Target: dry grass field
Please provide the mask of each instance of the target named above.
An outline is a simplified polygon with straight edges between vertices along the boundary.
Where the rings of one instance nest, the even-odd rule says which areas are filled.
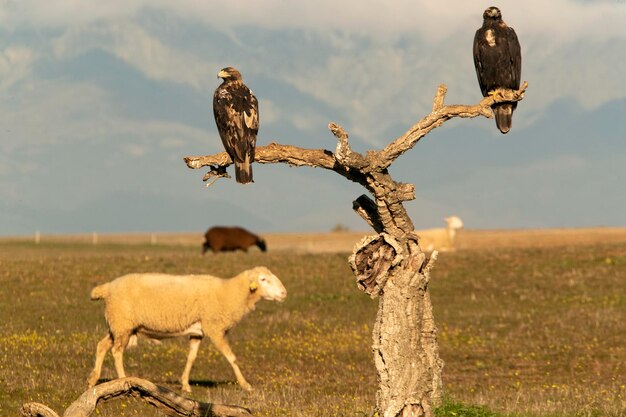
[[[589,245],[626,242],[626,228],[614,228],[600,227],[599,228],[553,229],[478,230],[458,230],[456,246],[460,249],[523,248],[538,248],[573,245]],[[345,231],[347,232],[315,233],[308,232],[296,233],[258,233],[267,241],[268,251],[283,251],[301,253],[332,253],[351,252],[355,244],[364,236],[373,233],[369,232]],[[93,244],[95,239],[95,244],[167,245],[193,246],[201,248],[204,230],[197,233],[172,233],[166,232],[144,233],[60,235],[40,235],[39,239],[41,243],[62,243]],[[35,242],[34,235],[0,239],[6,242]],[[429,238],[429,229],[423,232],[425,240]]]
[[[377,382],[370,353],[371,328],[377,303],[357,290],[345,258],[361,233],[314,234],[267,235],[269,253],[258,252],[200,255],[200,238],[193,235],[159,234],[150,241],[150,235],[98,235],[98,245],[91,245],[91,236],[43,237],[38,246],[29,239],[0,239],[0,416],[17,415],[22,402],[39,401],[61,412],[84,390],[97,342],[105,333],[101,303],[88,300],[91,287],[128,272],[203,273],[230,276],[245,268],[261,264],[269,267],[282,279],[290,294],[283,304],[263,302],[232,331],[229,337],[243,372],[256,389],[250,393],[238,389],[228,362],[205,341],[192,371],[193,399],[236,404],[251,408],[256,416],[371,416]],[[626,416],[626,228],[528,231],[461,231],[456,252],[441,254],[430,282],[444,368],[446,401],[438,416],[534,415],[539,416]],[[159,346],[144,342],[126,354],[127,372],[175,389],[186,358],[186,343],[172,339]],[[131,398],[108,403],[99,409],[99,416],[161,415]],[[103,379],[115,378],[110,355],[105,362]]]

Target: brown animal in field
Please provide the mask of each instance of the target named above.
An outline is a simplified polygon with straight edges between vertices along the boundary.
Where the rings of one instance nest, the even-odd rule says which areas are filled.
[[[235,251],[240,249],[246,252],[249,247],[255,245],[264,253],[267,249],[265,240],[241,227],[227,227],[217,226],[209,229],[205,234],[205,241],[203,244],[203,254],[210,248],[214,253],[228,251]]]

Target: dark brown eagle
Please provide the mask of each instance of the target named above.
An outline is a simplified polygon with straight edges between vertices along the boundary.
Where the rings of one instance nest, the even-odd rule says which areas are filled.
[[[221,139],[226,151],[234,162],[236,181],[243,184],[253,182],[251,163],[254,161],[256,140],[259,125],[258,106],[257,99],[249,88],[243,84],[242,77],[239,71],[232,67],[227,67],[218,72],[218,77],[223,79],[222,84],[216,89],[213,99],[213,109],[216,123]]]
[[[487,96],[491,92],[499,88],[519,90],[521,75],[521,51],[519,42],[515,31],[504,22],[500,11],[497,7],[490,7],[483,12],[483,26],[475,32],[473,47],[473,54],[477,77],[483,96]],[[498,129],[505,135],[510,129],[512,122],[512,114],[517,106],[517,102],[505,102],[496,104],[492,107]]]

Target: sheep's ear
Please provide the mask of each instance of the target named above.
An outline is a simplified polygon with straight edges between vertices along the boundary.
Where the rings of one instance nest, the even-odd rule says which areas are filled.
[[[251,283],[249,288],[251,292],[255,292],[256,291],[258,287],[258,283],[255,281]]]

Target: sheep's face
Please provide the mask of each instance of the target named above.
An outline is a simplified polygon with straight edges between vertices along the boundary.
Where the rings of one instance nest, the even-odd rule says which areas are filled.
[[[258,267],[253,270],[256,277],[255,281],[251,285],[251,290],[257,291],[260,296],[265,299],[280,302],[284,301],[287,295],[287,291],[280,280],[266,267]]]
[[[461,229],[465,226],[464,225],[462,221],[459,217],[455,216],[450,216],[443,219],[446,221],[448,229]]]

